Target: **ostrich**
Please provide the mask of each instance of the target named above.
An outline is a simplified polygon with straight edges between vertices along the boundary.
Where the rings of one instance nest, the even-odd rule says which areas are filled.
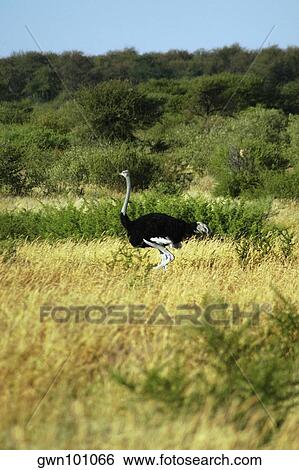
[[[129,240],[133,247],[145,248],[149,247],[158,249],[161,256],[161,262],[154,269],[162,268],[166,270],[167,264],[174,260],[174,255],[166,248],[181,248],[183,240],[187,239],[195,235],[207,236],[210,232],[208,226],[201,222],[188,223],[184,221],[162,213],[152,213],[144,215],[135,220],[130,220],[127,214],[127,209],[131,192],[131,184],[130,175],[128,170],[124,170],[119,174],[126,179],[126,196],[121,210],[120,217],[121,222],[128,234]]]

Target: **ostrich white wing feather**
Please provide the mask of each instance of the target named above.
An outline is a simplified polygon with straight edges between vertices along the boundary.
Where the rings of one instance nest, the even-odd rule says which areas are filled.
[[[153,237],[149,239],[152,240],[150,241],[157,243],[157,244],[166,246],[172,244],[172,241],[167,237]]]

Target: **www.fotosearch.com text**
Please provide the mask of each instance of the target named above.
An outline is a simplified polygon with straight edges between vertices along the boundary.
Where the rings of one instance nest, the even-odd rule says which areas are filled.
[[[241,308],[239,304],[219,303],[205,306],[204,308],[196,304],[181,304],[170,310],[164,304],[160,304],[150,307],[144,304],[82,305],[42,305],[40,308],[40,322],[53,321],[57,323],[65,323],[70,322],[79,323],[84,322],[97,325],[119,325],[123,324],[138,325],[161,325],[176,326],[188,323],[195,326],[200,326],[207,324],[227,327],[231,325],[238,325],[248,320],[252,325],[258,325],[262,314],[270,315],[272,310],[271,305],[266,303],[260,304],[256,303],[252,303],[245,308]]]

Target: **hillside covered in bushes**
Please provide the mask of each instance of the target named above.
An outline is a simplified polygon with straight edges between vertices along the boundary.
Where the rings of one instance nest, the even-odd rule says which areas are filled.
[[[101,56],[88,57],[79,52],[67,52],[63,54],[20,53],[0,60],[0,180],[1,192],[23,195],[33,192],[44,195],[70,192],[83,195],[91,188],[100,186],[115,190],[122,188],[118,172],[126,168],[131,169],[134,188],[139,189],[151,188],[163,193],[178,194],[192,186],[201,187],[203,177],[211,178],[211,187],[215,195],[257,197],[268,195],[281,198],[299,198],[299,48],[294,47],[283,50],[276,47],[265,48],[260,54],[235,45],[211,51],[198,50],[192,54],[182,50],[165,53],[139,54],[133,49],[111,52]]]

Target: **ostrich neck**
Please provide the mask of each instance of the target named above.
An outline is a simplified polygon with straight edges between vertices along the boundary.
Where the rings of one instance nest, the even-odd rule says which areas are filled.
[[[127,188],[126,189],[126,194],[124,202],[122,207],[121,212],[124,215],[126,215],[128,204],[131,192],[131,183],[129,175],[126,179]]]

